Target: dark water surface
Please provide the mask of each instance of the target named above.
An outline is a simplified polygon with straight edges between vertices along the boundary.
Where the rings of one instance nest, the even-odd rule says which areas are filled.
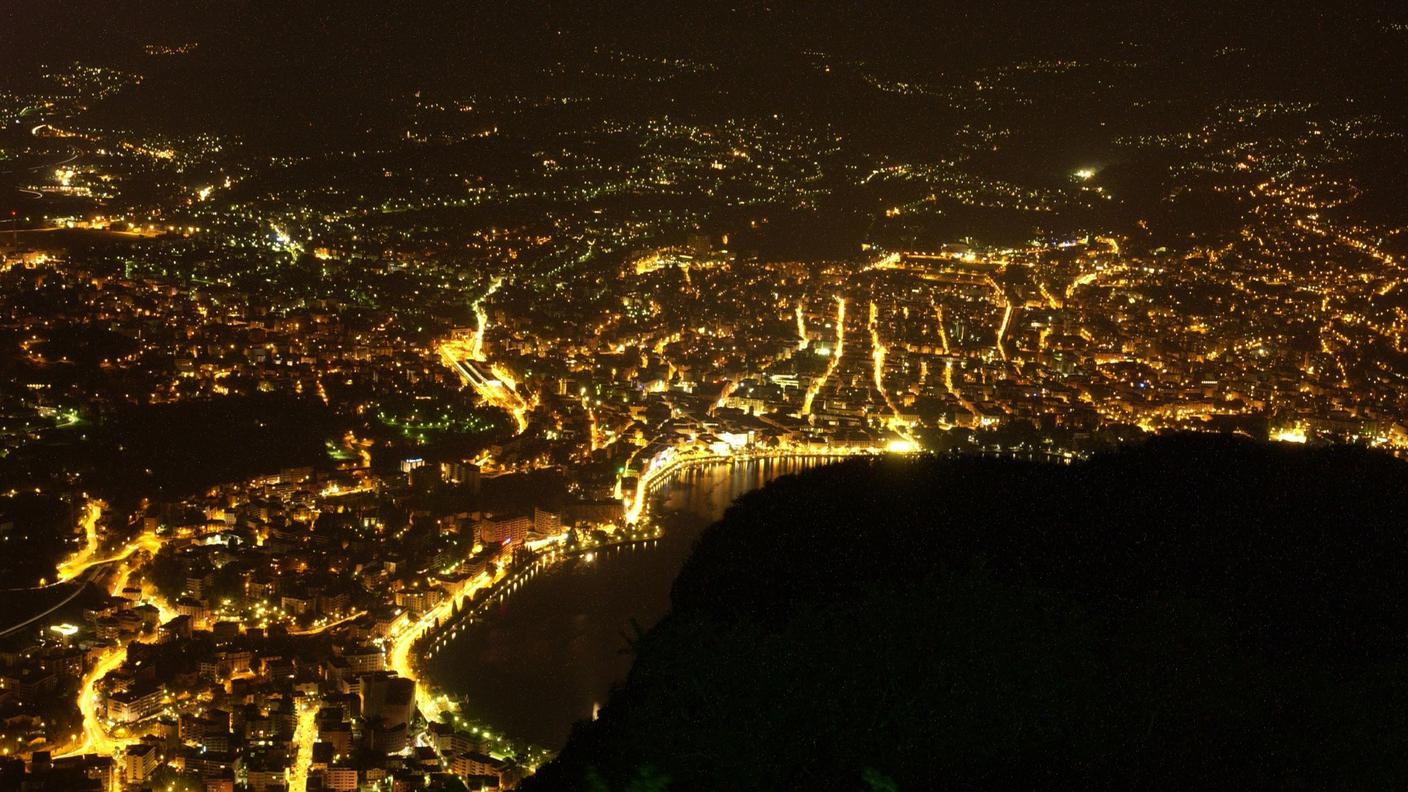
[[[595,705],[604,704],[612,685],[625,677],[631,659],[624,651],[633,620],[646,630],[668,612],[670,587],[704,527],[718,519],[734,499],[776,477],[818,465],[816,460],[765,460],[686,471],[657,494],[654,508],[665,534],[653,544],[612,549],[566,562],[526,582],[427,663],[428,677],[441,689],[469,696],[469,712],[509,736],[555,749],[564,744],[573,722],[591,717]]]

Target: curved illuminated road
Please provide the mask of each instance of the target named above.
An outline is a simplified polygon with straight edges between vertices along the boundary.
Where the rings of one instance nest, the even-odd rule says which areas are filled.
[[[102,720],[101,705],[101,696],[96,687],[99,681],[122,665],[126,658],[127,649],[125,644],[103,654],[84,677],[80,685],[78,703],[83,721],[83,737],[81,742],[57,754],[58,757],[92,753],[114,756],[122,749],[136,740],[115,738],[108,734]]]
[[[556,596],[600,598],[598,605],[572,607],[574,643],[614,640],[616,626],[629,616],[640,615],[640,603],[662,598],[690,546],[689,530],[677,525],[684,542],[674,541],[663,558],[678,556],[647,573],[635,567],[610,573],[615,581],[585,590],[563,582],[563,576],[544,575],[538,584],[536,572],[573,558],[590,562],[607,547],[583,548],[516,569],[493,591],[495,599],[521,585],[525,590],[542,584],[545,593],[531,598],[529,608],[487,632],[467,633],[465,623],[479,614],[475,609],[461,612],[469,619],[446,620],[427,642],[403,645],[392,661],[398,672],[424,675],[419,690],[445,689],[469,698],[473,721],[487,721],[494,729],[545,745],[557,743],[552,733],[563,723],[587,715],[581,704],[599,696],[622,669],[585,646],[562,654],[540,651],[539,642],[555,640],[552,625],[556,625]],[[695,491],[699,486],[696,470],[709,481],[721,480],[725,502],[773,477],[762,470],[783,473],[883,451],[877,446],[839,448],[818,445],[783,449],[710,453],[701,447],[688,454],[663,454],[646,468],[627,503],[638,517],[637,528],[616,534],[626,546],[637,532],[653,529],[655,524],[679,507],[672,493]],[[570,667],[571,682],[547,681],[530,696],[536,703],[514,708],[496,689],[524,684],[524,676],[559,674]],[[461,676],[466,662],[475,664],[477,681],[466,682]],[[495,648],[481,669],[478,652],[483,650],[488,640]],[[449,657],[430,658],[449,650]]]
[[[634,524],[646,518],[649,496],[672,477],[696,467],[715,464],[744,462],[770,459],[774,460],[828,458],[840,459],[884,453],[908,453],[913,450],[908,447],[885,447],[871,446],[835,447],[828,445],[810,445],[786,449],[741,451],[721,454],[706,450],[693,450],[677,453],[666,452],[653,458],[639,476],[634,494],[626,499],[626,523]]]
[[[4,637],[43,619],[66,606],[80,595],[92,581],[98,568],[104,563],[111,563],[113,559],[94,561],[98,545],[97,525],[102,513],[101,501],[92,500],[85,504],[83,515],[79,518],[79,531],[85,535],[85,546],[72,557],[59,566],[59,574],[55,583],[37,588],[51,588],[78,580],[78,584],[68,596],[46,610],[25,620],[0,630],[0,637]]]
[[[0,631],[0,637],[4,637],[43,619],[60,610],[83,593],[91,582],[96,570],[92,568],[68,596],[46,610],[21,622],[15,624]]]
[[[505,575],[506,564],[495,564],[499,571],[493,576],[483,573],[465,583],[460,590],[429,610],[418,619],[392,631],[388,638],[387,662],[389,668],[401,676],[411,679],[416,682],[416,702],[427,720],[434,721],[444,706],[444,698],[432,690],[420,679],[416,664],[412,662],[411,652],[418,640],[427,635],[452,615],[455,605],[479,590],[492,586]]]
[[[68,156],[58,161],[29,166],[22,169],[28,172],[34,172],[61,167],[75,162],[83,154],[77,147],[70,147]],[[36,199],[41,199],[45,196],[41,192],[20,187],[14,187],[16,191],[27,198]],[[41,123],[30,129],[31,136],[41,137],[40,131],[50,126],[46,123]],[[0,171],[0,175],[6,175],[17,172],[13,170]]]
[[[130,576],[135,570],[129,561],[139,550],[155,554],[167,540],[151,532],[143,532],[114,554],[98,557],[101,544],[98,527],[104,504],[95,500],[86,505],[82,523],[86,539],[84,548],[58,566],[59,579],[66,581],[84,577],[84,584],[79,589],[80,593],[103,567],[116,564],[118,572],[111,582],[110,592],[124,590]],[[108,733],[104,722],[98,685],[106,675],[120,667],[127,657],[127,644],[121,643],[108,649],[100,655],[81,680],[77,701],[83,723],[82,740],[55,754],[61,756],[93,753],[114,756],[123,748],[135,743],[135,739],[116,737]],[[156,602],[164,620],[172,615],[166,602]]]

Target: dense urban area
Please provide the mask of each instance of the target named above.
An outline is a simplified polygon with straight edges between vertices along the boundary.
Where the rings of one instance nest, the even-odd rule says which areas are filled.
[[[99,790],[509,789],[557,749],[512,740],[422,674],[422,662],[487,606],[551,564],[660,536],[651,496],[681,470],[742,460],[926,453],[1070,460],[1158,432],[1218,430],[1283,441],[1408,449],[1408,224],[1400,175],[1408,153],[1402,117],[1365,97],[1241,84],[1259,53],[1215,37],[1172,65],[1129,41],[922,70],[811,43],[785,42],[755,92],[723,51],[606,39],[550,48],[522,79],[458,89],[453,79],[365,85],[375,111],[328,120],[319,106],[291,116],[286,138],[250,119],[215,124],[178,89],[240,50],[196,25],[145,38],[128,30],[105,54],[37,54],[0,80],[0,548],[0,788]],[[1355,18],[1372,47],[1408,54],[1408,17]],[[1171,69],[1210,84],[1196,95],[1142,92],[1142,82]]]

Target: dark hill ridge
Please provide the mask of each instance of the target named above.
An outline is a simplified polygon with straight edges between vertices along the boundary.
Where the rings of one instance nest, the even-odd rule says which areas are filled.
[[[1408,536],[1408,466],[1386,456],[1350,449],[1287,448],[1207,436],[1165,438],[1088,462],[1065,466],[970,460],[852,462],[783,479],[741,499],[702,539],[674,586],[671,615],[639,641],[632,673],[595,723],[579,725],[561,756],[527,784],[527,790],[562,789],[1207,788],[1377,788],[1408,783]]]

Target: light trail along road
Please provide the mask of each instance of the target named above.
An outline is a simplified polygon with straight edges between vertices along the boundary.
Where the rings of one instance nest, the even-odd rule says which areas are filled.
[[[47,617],[63,608],[84,592],[96,571],[97,564],[91,561],[98,547],[97,525],[102,513],[101,501],[91,500],[85,505],[83,514],[80,518],[80,529],[85,535],[85,545],[67,564],[73,564],[66,568],[62,565],[59,570],[58,583],[71,583],[81,575],[85,576],[69,595],[46,610],[23,621],[0,630],[0,638],[9,635]]]
[[[837,303],[836,326],[836,343],[831,355],[830,361],[824,373],[812,382],[805,395],[801,413],[803,417],[810,416],[813,402],[820,391],[839,366],[844,352],[846,304],[845,297],[835,297]]]

